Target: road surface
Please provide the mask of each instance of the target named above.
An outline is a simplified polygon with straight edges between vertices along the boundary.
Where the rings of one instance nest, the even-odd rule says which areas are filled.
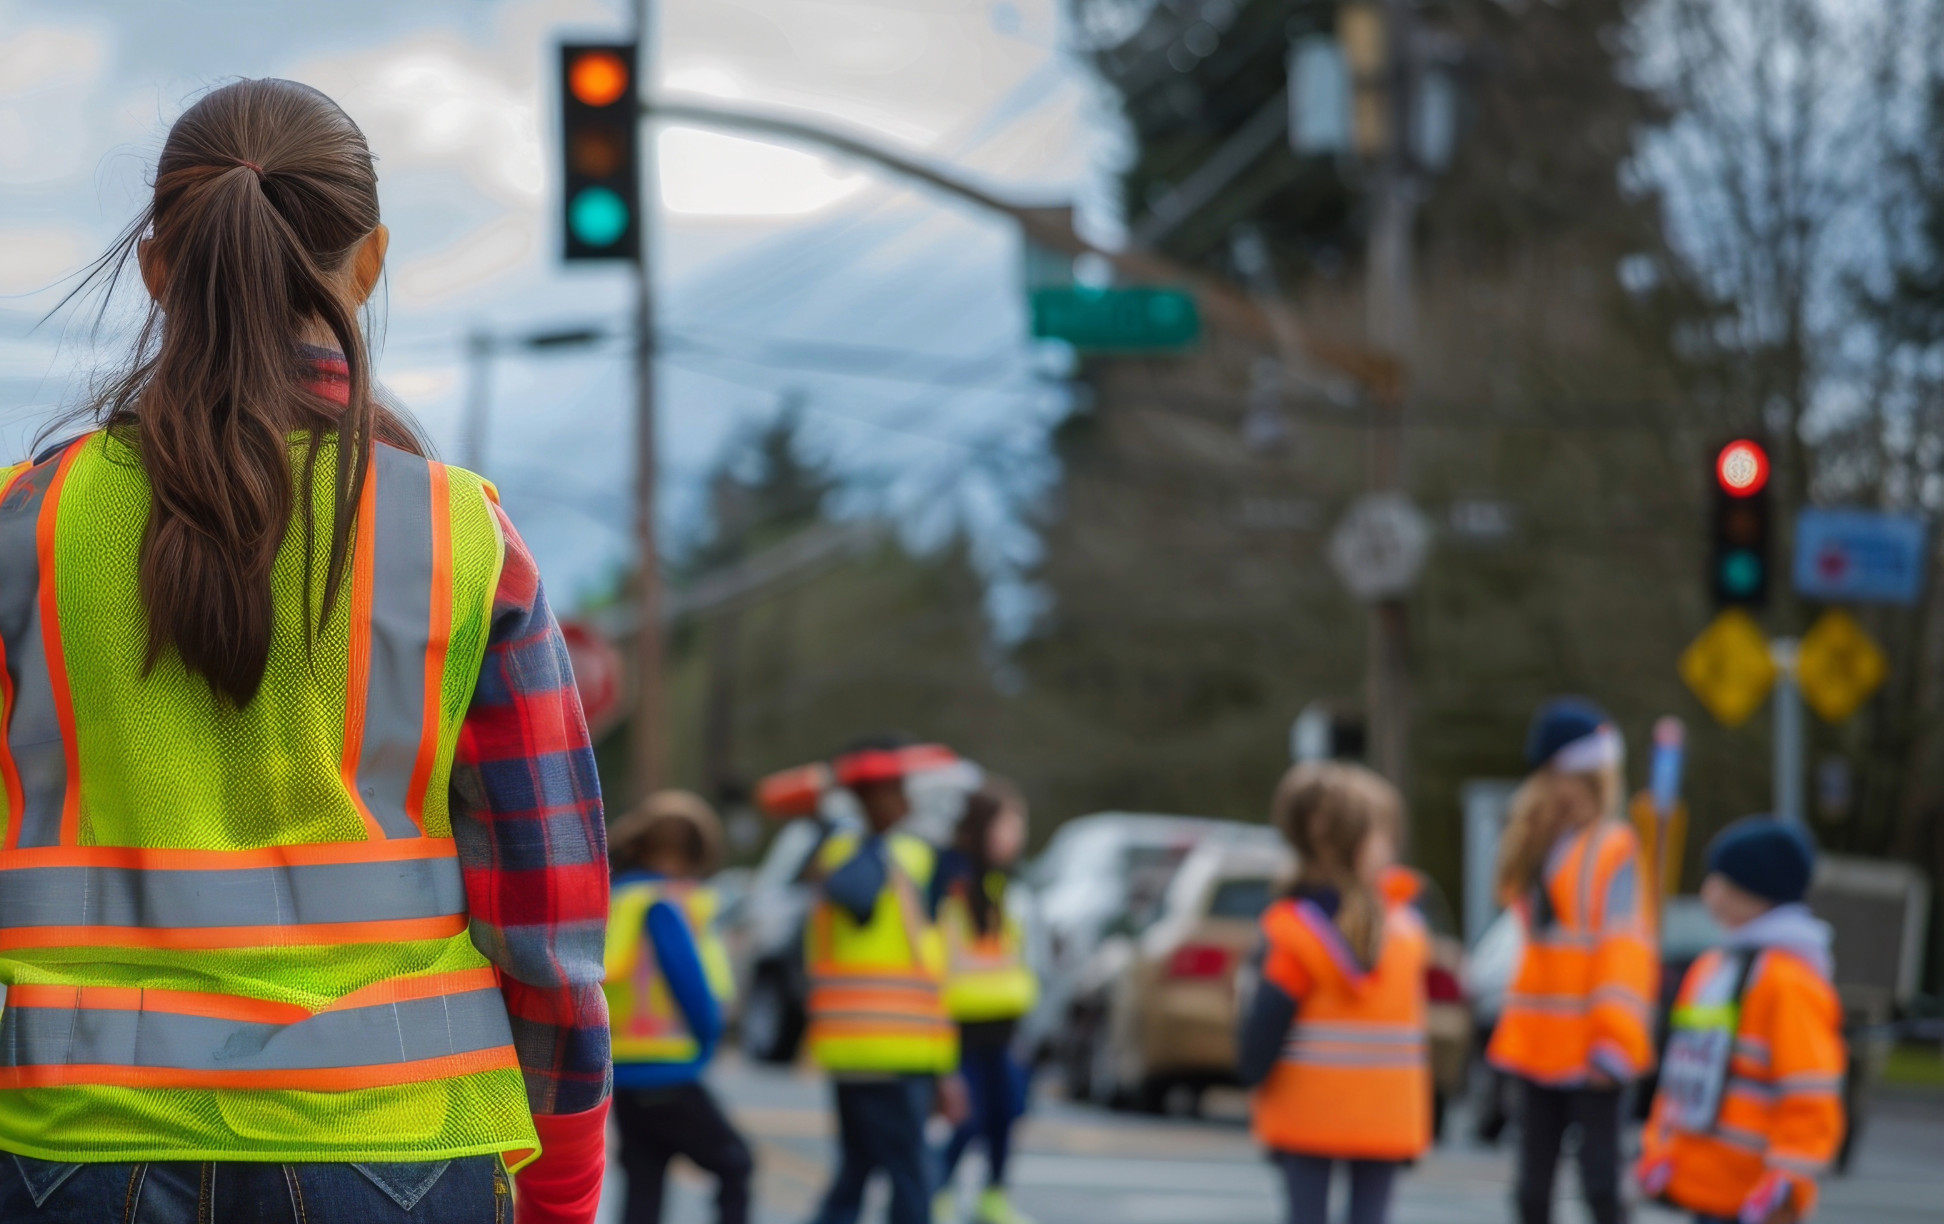
[[[1042,1224],[1280,1224],[1276,1185],[1245,1130],[1240,1095],[1211,1094],[1210,1118],[1139,1118],[1042,1097],[1019,1132],[1012,1177],[1017,1205]],[[727,1059],[711,1073],[711,1082],[757,1149],[758,1224],[802,1224],[810,1218],[829,1169],[832,1124],[825,1084],[808,1071],[757,1067]],[[1930,1224],[1944,1218],[1944,1098],[1878,1101],[1861,1151],[1849,1176],[1828,1182],[1819,1218],[1832,1224]],[[1401,1182],[1393,1224],[1501,1224],[1508,1219],[1509,1154],[1462,1143],[1438,1148]],[[667,1224],[709,1224],[708,1182],[679,1162],[672,1181]],[[622,1176],[615,1172],[603,1205],[602,1224],[618,1224]],[[1684,1218],[1647,1206],[1634,1214],[1639,1224],[1670,1224]],[[1577,1224],[1584,1210],[1573,1205],[1559,1213],[1560,1224]],[[1562,1198],[1573,1194],[1571,1173],[1561,1174]],[[962,1173],[976,1175],[979,1161],[974,1155]],[[867,1209],[866,1222],[882,1218]]]

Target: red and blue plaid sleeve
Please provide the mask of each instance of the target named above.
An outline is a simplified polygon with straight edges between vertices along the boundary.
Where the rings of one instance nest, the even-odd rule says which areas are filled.
[[[602,989],[608,886],[604,815],[592,747],[561,632],[547,604],[532,557],[504,514],[495,506],[506,547],[485,660],[459,740],[452,777],[452,825],[466,884],[472,941],[498,968],[531,1106],[539,1114],[573,1114],[595,1108],[608,1096],[611,1080],[608,1016]]]

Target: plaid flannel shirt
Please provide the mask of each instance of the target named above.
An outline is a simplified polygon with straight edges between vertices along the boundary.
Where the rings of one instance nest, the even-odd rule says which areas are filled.
[[[534,560],[515,530],[495,505],[507,553],[495,600],[486,658],[461,734],[452,775],[452,823],[467,890],[472,941],[498,968],[532,1110],[544,1114],[572,1114],[595,1108],[607,1097],[611,1082],[608,1016],[602,988],[609,881],[603,810],[594,756],[563,638],[546,601]]]

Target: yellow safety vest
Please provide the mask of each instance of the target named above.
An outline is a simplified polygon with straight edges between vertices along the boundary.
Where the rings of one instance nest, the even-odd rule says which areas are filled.
[[[447,808],[452,760],[482,662],[504,545],[481,478],[383,445],[374,447],[342,594],[314,642],[306,644],[304,532],[288,529],[273,566],[273,638],[260,692],[244,709],[228,708],[168,650],[150,667],[137,561],[152,494],[132,441],[97,431],[36,466],[0,470],[0,728],[0,814],[0,979],[9,989],[0,1025],[0,1149],[55,1161],[424,1161],[493,1152],[528,1160],[538,1146],[496,970],[469,939],[467,901]],[[317,522],[330,522],[335,442],[325,443],[310,491]],[[322,599],[324,548],[311,557],[312,599]]]
[[[962,1023],[1015,1019],[1030,1013],[1038,999],[1038,980],[1026,962],[1024,932],[1016,918],[1004,906],[1005,877],[994,872],[983,881],[999,918],[997,929],[987,934],[978,933],[963,891],[956,887],[940,901],[939,922],[947,951],[947,973],[943,996],[948,1015]]]
[[[691,1062],[700,1054],[698,1043],[670,992],[645,927],[647,914],[657,901],[666,900],[681,910],[690,930],[709,988],[719,1003],[726,1005],[734,995],[732,967],[713,926],[717,900],[712,889],[682,881],[638,880],[619,884],[612,890],[605,953],[606,979],[603,987],[609,1006],[614,1061],[657,1064]]]
[[[889,877],[867,921],[859,924],[843,907],[821,898],[813,909],[806,936],[810,977],[808,1043],[815,1062],[831,1072],[945,1074],[957,1067],[957,1031],[945,1011],[941,996],[945,955],[938,928],[926,918],[919,893],[928,885],[934,865],[934,851],[919,838],[895,832],[887,836]],[[859,840],[849,833],[832,836],[819,854],[819,865],[826,873],[842,866],[856,854]]]

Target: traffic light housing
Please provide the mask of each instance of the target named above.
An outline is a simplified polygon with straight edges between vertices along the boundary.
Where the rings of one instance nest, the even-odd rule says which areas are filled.
[[[1761,607],[1766,603],[1770,581],[1770,462],[1765,446],[1743,437],[1724,444],[1713,455],[1710,476],[1713,499],[1710,559],[1710,587],[1717,607]]]
[[[636,84],[636,43],[562,44],[560,82],[563,256],[566,261],[639,261],[641,248],[640,99]]]

